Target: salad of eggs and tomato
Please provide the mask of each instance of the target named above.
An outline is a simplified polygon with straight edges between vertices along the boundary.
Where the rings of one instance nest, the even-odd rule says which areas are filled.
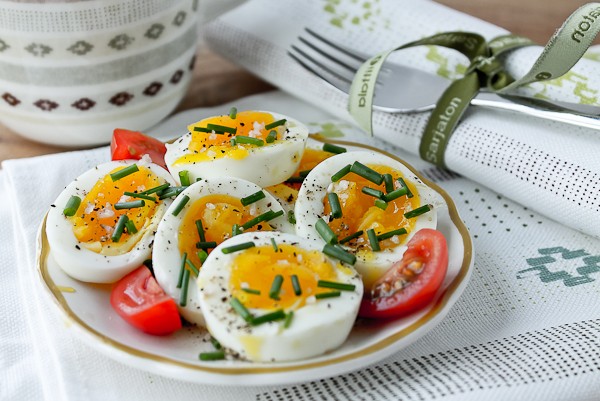
[[[308,139],[308,129],[292,118],[264,111],[241,111],[232,108],[229,114],[208,118],[189,125],[187,134],[166,144],[137,132],[116,129],[111,146],[112,160],[84,173],[64,189],[47,215],[46,233],[53,255],[62,270],[77,280],[93,283],[113,283],[110,302],[117,313],[133,326],[149,334],[168,335],[182,328],[182,321],[207,328],[216,350],[200,354],[200,360],[238,358],[254,361],[288,361],[318,356],[343,344],[358,317],[390,319],[405,316],[431,303],[438,294],[447,271],[448,253],[445,237],[437,230],[437,205],[444,203],[439,194],[427,186],[401,162],[373,151],[347,151],[342,147]]]

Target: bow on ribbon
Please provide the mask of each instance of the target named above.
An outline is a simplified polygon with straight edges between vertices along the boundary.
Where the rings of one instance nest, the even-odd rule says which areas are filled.
[[[600,3],[588,3],[575,11],[552,37],[528,73],[518,80],[514,80],[505,70],[499,56],[517,48],[534,45],[532,41],[523,37],[510,34],[497,37],[488,42],[480,34],[468,32],[445,32],[408,43],[379,54],[366,61],[357,72],[351,87],[348,106],[350,113],[362,128],[372,135],[372,108],[375,85],[380,70],[388,56],[395,51],[415,46],[428,45],[442,46],[458,51],[468,58],[470,63],[464,77],[452,82],[439,99],[427,123],[422,137],[419,151],[422,158],[439,166],[445,167],[444,155],[447,144],[455,128],[472,100],[482,88],[509,98],[516,95],[517,88],[530,83],[557,78],[567,73],[586,52],[600,30]]]

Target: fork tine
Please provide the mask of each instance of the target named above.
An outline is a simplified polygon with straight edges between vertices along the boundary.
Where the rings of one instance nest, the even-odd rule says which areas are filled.
[[[347,93],[351,85],[352,79],[340,74],[333,70],[323,63],[319,61],[294,45],[290,46],[293,51],[288,51],[288,55],[298,62],[302,66],[309,71],[340,90]]]
[[[353,67],[339,59],[335,58],[334,57],[312,43],[308,41],[302,37],[298,37],[298,40],[307,46],[328,59],[333,62],[338,64],[354,74],[358,69]]]
[[[309,28],[305,28],[305,31],[317,39],[335,49],[356,60],[362,65],[369,57],[356,51],[353,51],[349,49],[331,41]],[[358,68],[353,69],[357,70]]]

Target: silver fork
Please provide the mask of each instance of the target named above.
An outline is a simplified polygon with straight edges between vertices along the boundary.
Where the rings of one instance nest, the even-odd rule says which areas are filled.
[[[377,81],[374,99],[374,109],[390,113],[411,113],[432,110],[439,98],[450,82],[442,77],[392,62],[385,62]],[[347,94],[357,70],[370,56],[333,42],[309,28],[305,28],[305,34],[298,37],[298,42],[292,45],[287,54],[306,69],[324,80],[335,88]],[[535,99],[536,104],[530,103],[526,97],[511,96],[510,100],[490,92],[481,92],[471,101],[471,105],[513,111],[544,119],[551,120],[594,129],[600,129],[600,107],[559,101],[545,102]],[[581,114],[573,114],[569,112],[558,111],[560,107],[572,110]]]

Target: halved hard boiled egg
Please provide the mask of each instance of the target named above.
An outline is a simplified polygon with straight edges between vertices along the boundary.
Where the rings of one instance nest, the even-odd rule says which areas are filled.
[[[336,348],[345,341],[354,323],[363,293],[363,287],[360,277],[352,267],[346,266],[322,253],[320,244],[294,235],[275,232],[258,232],[239,235],[223,243],[210,254],[199,276],[200,302],[209,332],[224,346],[243,358],[253,361],[286,361],[312,357]]]
[[[299,192],[295,207],[296,229],[298,235],[321,242],[337,243],[357,257],[355,267],[362,276],[364,284],[368,287],[388,270],[393,263],[401,260],[408,240],[421,228],[435,228],[437,221],[435,205],[444,203],[439,194],[427,186],[403,164],[382,154],[369,151],[356,151],[339,154],[324,161],[315,167],[305,179]],[[321,219],[325,223],[316,224]]]
[[[176,185],[167,171],[160,166],[142,161],[125,160],[104,163],[82,174],[64,189],[54,203],[48,215],[46,226],[47,237],[54,257],[62,269],[70,276],[81,281],[100,283],[114,282],[142,264],[150,256],[154,233],[165,210],[171,201],[167,199],[161,201],[155,193],[144,195],[144,191],[148,191],[161,186]]]
[[[308,135],[308,129],[297,120],[275,113],[255,111],[244,111],[236,114],[212,117],[202,120],[189,126],[189,133],[167,146],[165,160],[170,172],[177,178],[181,171],[187,170],[193,180],[198,178],[235,177],[245,179],[263,187],[281,183],[293,174],[300,161]]]
[[[156,278],[163,290],[177,301],[182,316],[189,321],[200,325],[204,323],[195,285],[182,283],[184,270],[188,270],[192,278],[197,277],[194,270],[203,271],[206,255],[211,253],[216,246],[235,234],[247,232],[276,230],[286,232],[294,232],[294,227],[289,222],[281,205],[268,193],[255,184],[245,180],[233,178],[211,178],[194,183],[181,193],[166,212],[158,227],[152,253],[153,265]]]

